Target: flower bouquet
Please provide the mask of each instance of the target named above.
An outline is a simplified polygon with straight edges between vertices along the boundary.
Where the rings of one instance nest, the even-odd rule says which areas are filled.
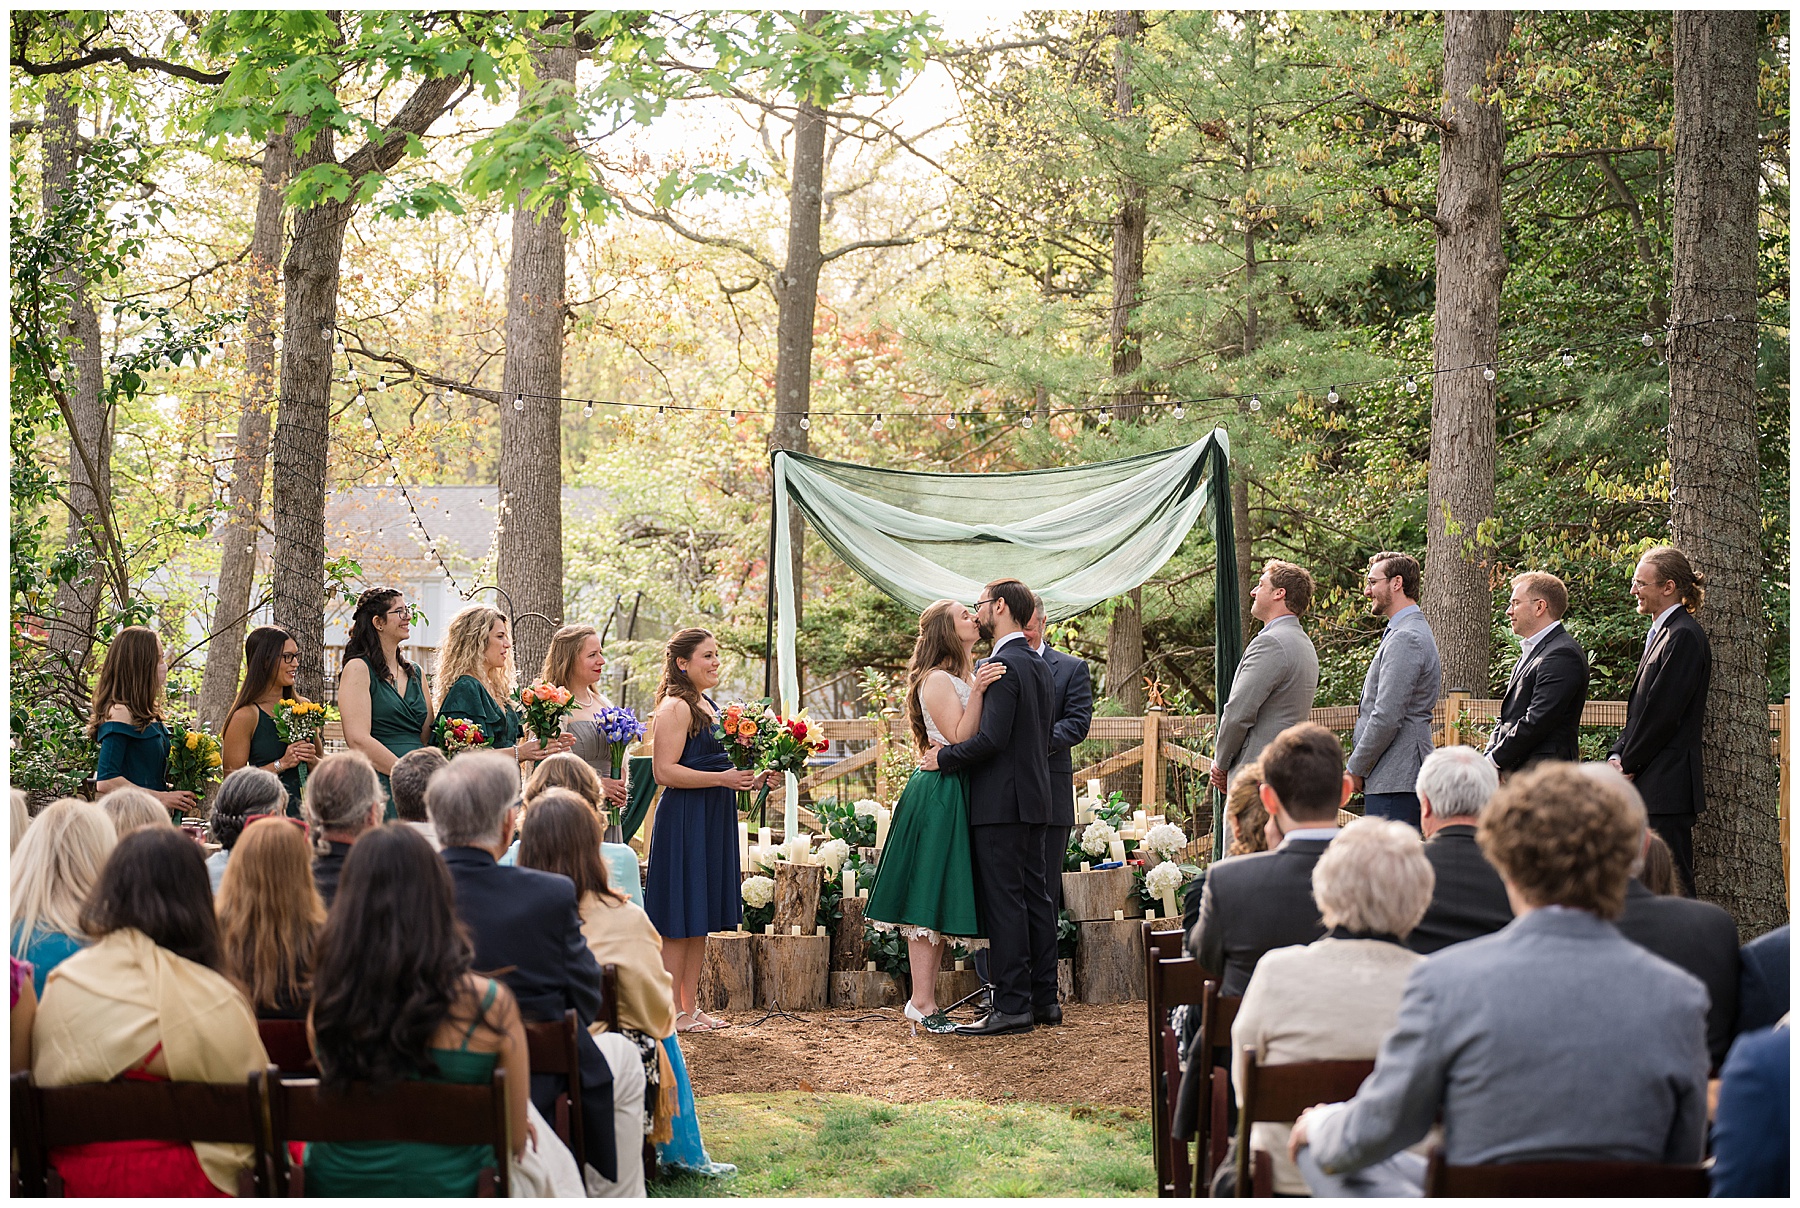
[[[573,695],[568,689],[549,682],[538,682],[520,690],[518,696],[526,730],[543,746],[547,746],[560,736],[562,719],[573,708]]]
[[[194,794],[197,802],[203,799],[208,785],[222,764],[222,748],[218,738],[197,727],[191,729],[183,723],[177,722],[171,726],[171,738],[167,768],[170,786],[175,791],[188,791]]]
[[[756,766],[757,770],[784,774],[803,772],[808,760],[813,754],[824,751],[829,745],[828,740],[812,738],[809,725],[804,718],[786,719],[770,713],[766,719],[769,732],[761,757]],[[766,815],[766,803],[771,787],[765,782],[757,801],[757,809]]]
[[[447,755],[452,756],[463,750],[486,745],[489,740],[478,725],[468,720],[439,716],[435,730],[435,742]]]
[[[769,701],[765,699],[749,705],[735,701],[723,710],[717,728],[717,738],[733,765],[740,770],[753,770],[757,767],[773,730],[759,723],[759,717],[766,712]],[[738,809],[747,813],[750,809],[748,793],[741,790],[737,795]]]
[[[622,778],[624,765],[625,749],[627,745],[642,738],[646,728],[633,710],[624,707],[609,706],[601,709],[594,715],[597,731],[606,741],[609,747],[608,762],[611,778],[616,779]]]
[[[286,743],[305,742],[312,743],[317,751],[321,749],[320,736],[325,725],[339,717],[336,707],[297,698],[283,698],[277,702],[273,715],[279,737]],[[298,768],[299,783],[304,786],[308,771],[307,766],[303,761]]]

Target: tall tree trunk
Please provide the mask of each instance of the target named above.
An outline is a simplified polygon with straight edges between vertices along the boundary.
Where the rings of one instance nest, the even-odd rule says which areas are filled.
[[[1250,627],[1252,598],[1250,594],[1260,579],[1261,570],[1254,565],[1250,529],[1247,476],[1249,469],[1248,461],[1238,462],[1229,467],[1235,554],[1238,566],[1239,586],[1239,604],[1245,643],[1254,635]]]
[[[1113,291],[1109,340],[1112,374],[1116,381],[1138,374],[1143,356],[1131,318],[1140,296],[1144,269],[1147,213],[1144,184],[1126,171],[1120,177],[1120,207],[1114,220],[1112,270]],[[1134,100],[1130,76],[1134,45],[1141,34],[1141,13],[1122,9],[1113,15],[1116,117],[1124,125],[1133,115]],[[1140,418],[1149,396],[1140,387],[1133,387],[1115,394],[1113,413],[1117,420],[1131,421]]]
[[[1141,605],[1141,588],[1134,588],[1116,605],[1107,635],[1106,693],[1112,697],[1128,715],[1142,714],[1147,700],[1144,684],[1144,648]]]
[[[515,611],[515,659],[523,677],[536,678],[554,630],[564,620],[561,506],[561,402],[567,249],[562,228],[565,207],[559,202],[539,218],[522,205],[513,215],[503,389],[507,401],[501,408],[500,510],[498,516],[499,581]],[[558,81],[573,89],[579,53],[572,47],[555,47],[533,52],[536,75],[546,86]],[[513,400],[523,395],[525,409],[516,411]],[[526,615],[541,612],[552,624]]]
[[[101,340],[97,312],[77,271],[69,268],[60,275],[71,291],[70,311],[59,335],[70,344],[72,379],[66,385],[72,416],[69,468],[67,544],[82,552],[82,570],[74,581],[59,586],[46,626],[51,663],[73,695],[83,696],[105,576],[102,558],[84,521],[111,507],[110,461],[113,443],[110,418],[102,402]],[[45,213],[58,207],[80,154],[79,112],[75,91],[57,85],[46,90],[44,103],[42,196]]]
[[[292,138],[286,130],[270,137],[264,149],[263,168],[249,253],[245,342],[246,386],[237,428],[231,486],[231,513],[220,534],[220,568],[217,597],[198,703],[199,719],[221,734],[235,693],[242,658],[241,647],[251,606],[264,477],[267,466],[274,379],[273,337],[285,214],[284,192],[293,164]]]
[[[803,425],[810,408],[810,383],[819,275],[822,267],[821,233],[823,180],[827,123],[823,110],[810,100],[802,100],[797,107],[789,206],[789,226],[785,266],[775,285],[778,305],[775,415],[771,439],[772,448],[804,453],[808,448],[808,431]],[[802,608],[804,522],[798,508],[791,510],[790,537],[796,620]],[[823,10],[804,10],[801,23],[810,28],[825,18]]]
[[[1758,934],[1787,921],[1777,826],[1775,769],[1770,755],[1755,385],[1758,227],[1758,132],[1756,100],[1760,19],[1754,11],[1677,11],[1674,32],[1673,332],[1669,343],[1671,507],[1672,536],[1707,579],[1704,606],[1697,615],[1711,641],[1713,663],[1703,742],[1706,809],[1695,830],[1696,891],[1730,909],[1745,935]]]
[[[1428,531],[1421,605],[1432,627],[1442,660],[1444,687],[1483,691],[1488,684],[1493,604],[1489,562],[1492,546],[1476,530],[1494,511],[1496,452],[1496,383],[1483,372],[1497,357],[1499,305],[1507,267],[1502,241],[1501,168],[1506,136],[1500,108],[1485,97],[1499,82],[1498,74],[1513,22],[1509,11],[1449,11],[1445,23],[1444,121],[1438,178],[1434,363],[1439,372],[1434,379],[1430,445]]]
[[[295,691],[314,700],[323,699],[324,508],[327,485],[330,398],[342,244],[354,206],[347,202],[327,202],[297,210],[284,271],[283,344],[280,368],[280,392],[273,446],[272,516],[274,535],[272,589],[274,621],[294,635],[302,655]],[[334,161],[334,132],[327,126],[295,164],[299,171]]]

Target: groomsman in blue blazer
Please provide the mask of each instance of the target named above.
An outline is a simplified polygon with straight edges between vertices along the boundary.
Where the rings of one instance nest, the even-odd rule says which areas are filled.
[[[1389,619],[1365,678],[1348,766],[1354,787],[1364,794],[1366,815],[1392,817],[1417,827],[1421,824],[1416,782],[1420,766],[1433,749],[1431,726],[1434,707],[1441,694],[1441,664],[1435,638],[1418,605],[1420,563],[1407,553],[1383,551],[1372,558],[1364,590],[1374,612]]]
[[[1092,717],[1093,697],[1090,671],[1084,659],[1049,646],[1044,636],[1046,615],[1041,599],[1034,594],[1035,611],[1024,631],[1027,644],[1044,660],[1052,679],[1053,721],[1049,758],[1054,810],[1053,822],[1045,829],[1045,864],[1053,905],[1061,909],[1061,876],[1070,836],[1075,822],[1071,748],[1086,738]]]

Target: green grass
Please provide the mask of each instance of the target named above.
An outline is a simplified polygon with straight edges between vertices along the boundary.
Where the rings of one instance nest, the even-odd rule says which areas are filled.
[[[995,1104],[948,1100],[919,1104],[892,1104],[865,1096],[789,1092],[711,1096],[699,1102],[701,1128],[711,1159],[738,1165],[739,1177],[723,1183],[689,1176],[663,1179],[649,1188],[652,1197],[752,1196],[839,1197],[888,1196],[978,1197],[1151,1196],[1155,1188],[1148,1121],[1112,1109],[1019,1102]]]

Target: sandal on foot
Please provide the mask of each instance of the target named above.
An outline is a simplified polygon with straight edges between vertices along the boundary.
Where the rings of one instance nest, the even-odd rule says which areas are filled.
[[[695,1030],[712,1031],[724,1029],[731,1026],[728,1022],[720,1020],[707,1014],[704,1010],[699,1010],[692,1017],[695,1021]]]

